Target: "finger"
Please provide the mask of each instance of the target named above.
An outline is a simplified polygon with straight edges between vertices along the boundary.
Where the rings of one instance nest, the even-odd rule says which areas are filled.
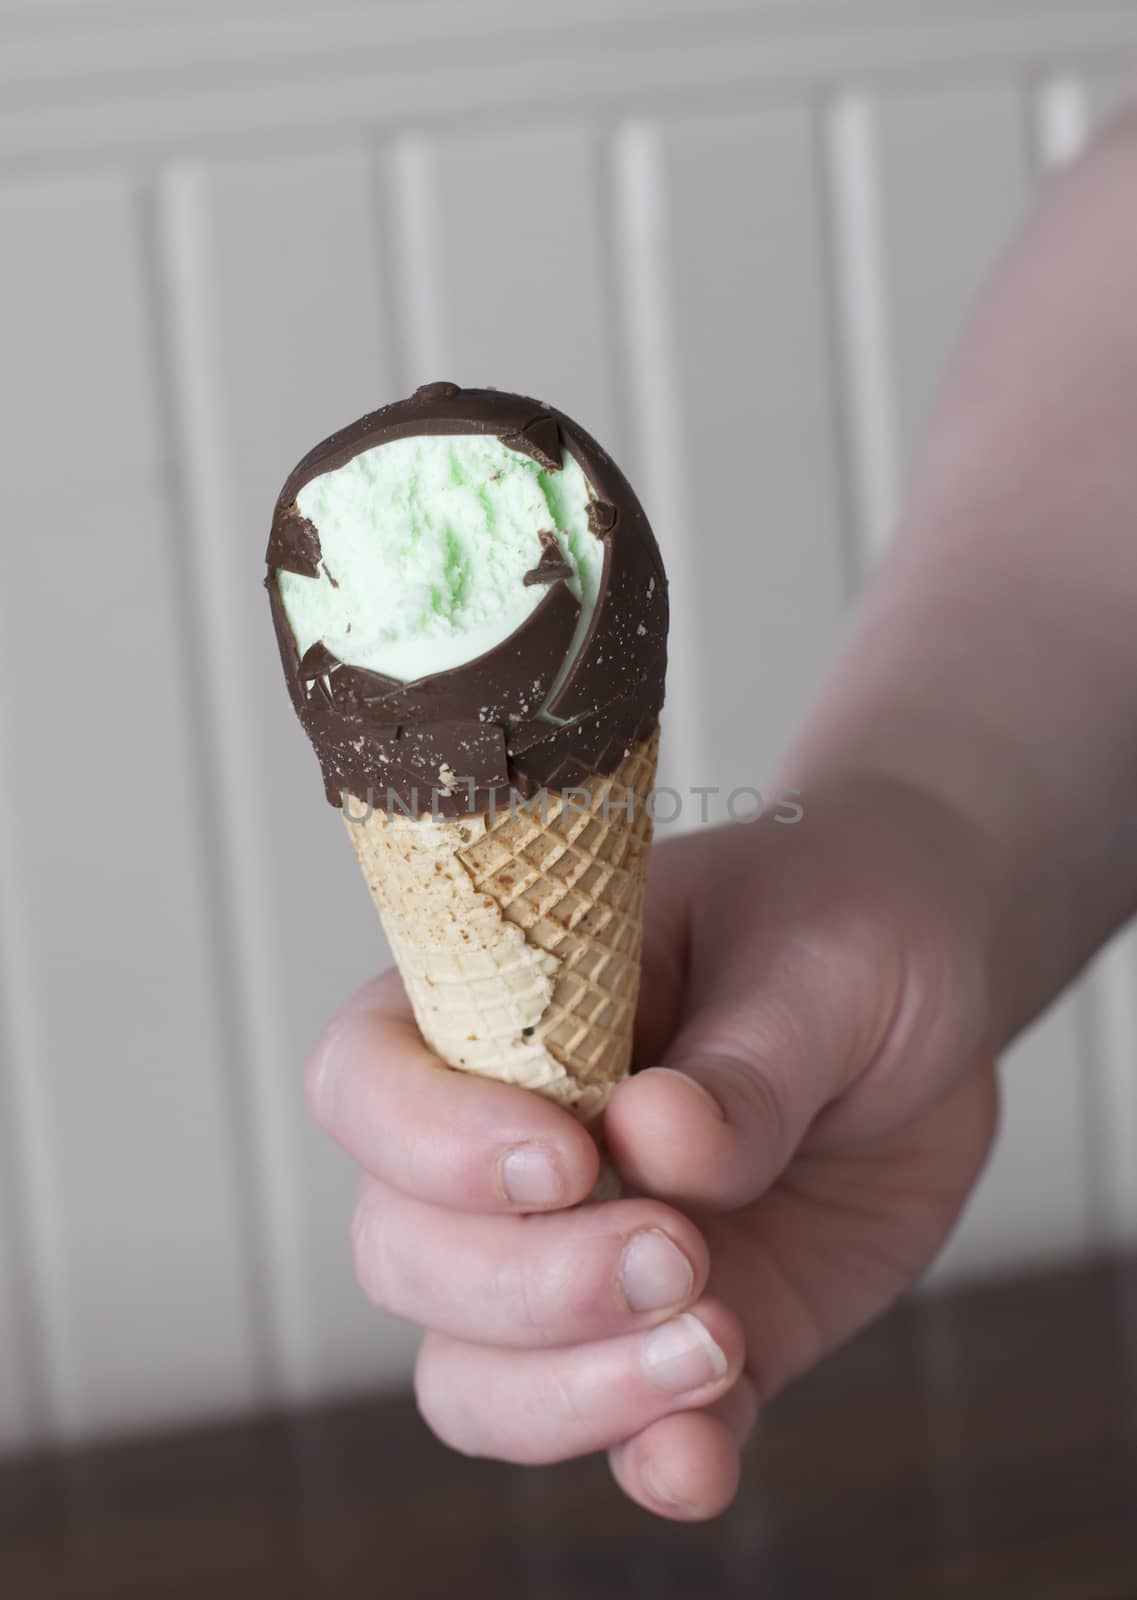
[[[442,1441],[464,1453],[527,1464],[548,1463],[603,1449],[642,1430],[663,1415],[717,1401],[735,1383],[743,1363],[743,1345],[740,1324],[720,1302],[704,1299],[689,1311],[646,1332],[558,1351],[500,1351],[428,1334],[421,1347],[416,1370],[416,1394],[423,1417]]]
[[[818,1108],[818,1101],[779,1069],[755,1058],[708,1054],[687,1060],[682,1067],[660,1066],[640,1073],[617,1088],[607,1108],[604,1125],[606,1146],[618,1171],[634,1188],[690,1209],[734,1210],[765,1192],[784,1168]]]
[[[692,1303],[701,1294],[708,1274],[707,1249],[695,1225],[657,1202],[636,1199],[542,1216],[486,1216],[446,1212],[369,1180],[361,1189],[352,1231],[356,1277],[370,1300],[390,1313],[461,1340],[503,1347],[569,1346],[609,1338],[662,1321]]]
[[[437,1205],[485,1212],[545,1210],[570,1205],[587,1197],[597,1178],[598,1158],[593,1140],[567,1112],[543,1097],[520,1088],[449,1069],[422,1043],[397,975],[391,972],[362,991],[328,1028],[309,1061],[306,1080],[309,1105],[318,1123],[369,1173],[393,1187]]]
[[[740,1477],[740,1453],[754,1427],[758,1409],[755,1387],[745,1373],[720,1401],[703,1410],[669,1415],[648,1426],[640,1434],[609,1449],[609,1463],[615,1479],[626,1494],[645,1509],[674,1520],[705,1521],[723,1513],[735,1499]]]
[[[613,1447],[609,1453],[609,1464],[615,1480],[627,1496],[650,1512],[678,1521],[704,1521],[719,1515],[729,1508],[737,1492],[740,1474],[739,1449],[725,1425],[706,1411],[670,1415],[654,1423],[630,1441]]]

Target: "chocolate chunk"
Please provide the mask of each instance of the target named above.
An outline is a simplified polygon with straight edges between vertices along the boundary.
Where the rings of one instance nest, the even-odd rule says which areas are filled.
[[[412,398],[412,402],[425,403],[436,400],[446,400],[460,393],[459,385],[446,381],[437,381],[420,386],[415,392]]]
[[[409,804],[414,790],[425,811],[443,772],[466,783],[435,800],[444,814],[461,815],[507,804],[511,785],[527,795],[542,786],[574,785],[617,768],[628,750],[654,731],[663,699],[668,613],[666,580],[655,539],[635,494],[606,452],[568,417],[534,400],[494,390],[466,390],[435,383],[340,430],[306,455],[289,477],[277,502],[268,554],[267,586],[290,697],[321,762],[328,799],[338,806],[344,792],[362,800],[391,791]],[[564,579],[570,574],[551,533],[542,537],[542,558],[524,582],[549,584],[548,594],[514,635],[473,662],[407,685],[342,663],[324,646],[313,646],[300,661],[276,583],[276,568],[319,575],[319,541],[309,544],[294,505],[302,486],[364,452],[400,437],[492,434],[550,471],[562,466],[567,448],[590,484],[589,532],[605,544],[600,589],[587,636],[549,711],[562,725],[538,717],[572,646],[580,610]]]
[[[526,454],[545,470],[558,471],[563,469],[563,447],[557,423],[552,416],[538,418],[528,424],[524,429],[501,435],[501,442],[508,448]]]
[[[588,528],[597,537],[602,537],[611,532],[615,525],[617,518],[617,508],[608,502],[596,500],[590,504],[588,514]]]
[[[279,509],[274,521],[266,556],[268,567],[287,571],[309,578],[319,577],[321,558],[321,547],[318,532],[314,525],[292,506]]]
[[[338,658],[320,641],[316,641],[305,653],[299,663],[298,672],[300,679],[306,682],[314,679],[326,677],[342,665]]]
[[[542,552],[538,565],[524,575],[523,582],[526,586],[552,583],[562,579],[572,579],[574,570],[564,558],[554,533],[550,531],[541,531],[538,536],[541,542]]]

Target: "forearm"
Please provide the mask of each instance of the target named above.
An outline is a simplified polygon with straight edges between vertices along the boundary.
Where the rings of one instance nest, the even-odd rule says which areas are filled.
[[[895,550],[868,596],[817,707],[786,763],[785,773],[803,786],[857,770],[892,778],[934,794],[964,815],[988,844],[984,868],[1001,1035],[1009,1035],[1046,1003],[1137,904],[1137,108],[1116,122],[1077,168],[1058,183],[981,304],[962,346],[916,471]]]

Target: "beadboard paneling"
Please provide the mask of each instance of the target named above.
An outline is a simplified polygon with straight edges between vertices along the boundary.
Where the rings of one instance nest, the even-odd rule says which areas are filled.
[[[350,1385],[382,1377],[385,1360],[405,1358],[406,1338],[382,1328],[353,1287],[346,1232],[355,1180],[349,1165],[309,1124],[302,1096],[302,1062],[328,1019],[351,991],[390,960],[338,815],[325,801],[317,763],[284,695],[261,574],[272,504],[289,468],[310,444],[397,390],[386,334],[375,169],[363,148],[323,154],[172,170],[161,193],[167,313],[176,351],[177,440],[188,510],[208,700],[219,849],[225,865],[226,953],[240,1034],[245,1142],[263,1268],[258,1276],[263,1323],[286,1393],[304,1397],[326,1384]]]
[[[6,1102],[0,1107],[7,1136],[0,1153],[0,1452],[32,1443],[46,1423],[39,1404],[41,1375],[30,1335],[34,1306],[31,1281],[21,1252],[25,1233],[22,1216],[21,1171],[16,1168],[17,1141],[11,1112]],[[0,1054],[0,1085],[7,1092],[12,1074],[8,1050]]]
[[[882,93],[876,104],[875,127],[881,201],[882,252],[896,388],[900,460],[909,462],[924,430],[933,400],[971,304],[1024,218],[1031,195],[1032,171],[1023,96],[1016,82],[999,80],[941,88]]]
[[[145,21],[145,5],[120,14],[119,49],[106,50],[105,23],[88,35],[84,48],[103,60],[93,83],[76,83],[67,63],[70,34],[58,28],[34,38],[30,62],[17,23],[6,23],[3,57],[21,59],[32,90],[7,91],[0,107],[0,159],[52,166],[81,152],[88,158],[173,154],[190,147],[332,139],[370,128],[396,129],[430,117],[448,121],[511,118],[539,126],[551,112],[635,106],[700,96],[712,104],[794,86],[800,93],[866,74],[912,75],[925,79],[997,65],[1011,77],[1081,54],[1108,58],[1137,47],[1137,15],[1127,0],[1004,0],[996,7],[987,0],[890,0],[771,0],[758,6],[673,0],[662,17],[650,0],[625,0],[617,15],[605,0],[554,13],[521,0],[484,0],[476,7],[444,0],[393,7],[388,16],[360,6],[324,8],[310,0],[269,15],[207,12],[197,24],[186,0],[151,35],[153,46],[124,74],[120,64]]]
[[[21,1063],[30,1064],[35,1051],[35,1022],[26,946],[15,891],[16,840],[0,825],[0,1453],[34,1442],[48,1427],[44,1349],[46,1308],[40,1282],[50,1254],[50,1241],[30,1209],[32,1169],[43,1156],[34,1143],[38,1130],[27,1099],[35,1084],[31,1071],[18,1069]],[[5,704],[0,698],[0,824],[10,815],[7,799],[10,785],[9,736],[5,723]]]
[[[1087,1110],[1095,1210],[1095,1242],[1101,1246],[1132,1247],[1137,1240],[1137,928],[1122,931],[1098,958],[1083,985],[1090,1050],[1082,1063]]]
[[[613,439],[613,410],[608,357],[607,298],[601,263],[600,139],[588,128],[570,125],[438,140],[420,171],[428,190],[421,201],[434,214],[429,244],[435,260],[407,262],[409,272],[427,274],[437,297],[431,309],[443,368],[438,375],[469,384],[493,384],[555,401],[603,441]]]
[[[23,946],[20,978],[35,1024],[9,1068],[21,1082],[16,1109],[39,1120],[37,1128],[14,1130],[25,1152],[47,1324],[45,1354],[56,1422],[67,1433],[146,1420],[169,1409],[174,1374],[178,1409],[248,1403],[256,1389],[231,1113],[204,888],[211,875],[200,818],[191,663],[187,661],[157,413],[147,281],[137,198],[125,180],[109,178],[0,192],[0,252],[7,282],[0,300],[0,343],[15,381],[4,385],[0,434],[19,444],[7,482],[4,583],[0,588],[0,683],[7,743],[4,829],[12,841],[10,894]]]
[[[656,249],[667,320],[656,336],[669,342],[664,379],[673,387],[675,414],[660,441],[650,437],[654,419],[645,418],[641,482],[677,591],[679,659],[670,675],[680,707],[695,725],[680,746],[673,778],[682,789],[704,785],[722,791],[708,800],[710,818],[723,821],[731,790],[762,786],[832,647],[846,591],[839,458],[836,448],[822,189],[814,119],[807,105],[792,105],[738,117],[677,120],[662,127],[655,147],[664,218]],[[661,449],[674,457],[656,482]]]

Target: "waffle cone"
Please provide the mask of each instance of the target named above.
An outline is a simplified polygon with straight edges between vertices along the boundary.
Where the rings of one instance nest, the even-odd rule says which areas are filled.
[[[659,732],[632,750],[614,774],[594,777],[578,789],[546,793],[544,815],[538,807],[444,821],[387,814],[378,807],[364,820],[344,819],[425,1039],[451,1067],[531,1088],[556,1100],[587,1124],[594,1120],[629,1067],[641,964],[643,903],[652,829],[647,800],[654,782]]]

